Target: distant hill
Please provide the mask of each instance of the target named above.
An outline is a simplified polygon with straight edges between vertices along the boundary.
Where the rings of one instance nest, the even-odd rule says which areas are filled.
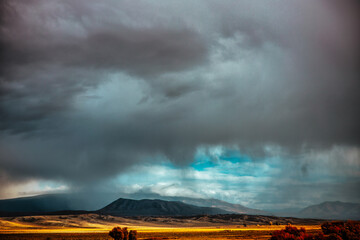
[[[30,212],[34,213],[59,211],[66,210],[76,210],[71,208],[72,203],[75,200],[70,199],[68,195],[62,194],[51,194],[47,195],[42,195],[31,197],[16,198],[12,199],[0,200],[0,212]]]
[[[183,203],[178,201],[168,201],[156,199],[152,200],[148,199],[136,200],[120,198],[103,208],[96,212],[103,214],[107,214],[115,216],[183,216],[202,215],[206,214],[210,215],[221,214],[226,214],[230,212],[224,210],[216,208],[206,207],[200,207]]]
[[[324,202],[320,204],[307,207],[301,210],[297,215],[298,217],[307,218],[330,219],[334,219],[345,220],[347,219],[360,220],[360,204],[356,203],[348,203],[337,201],[332,202]]]
[[[179,201],[188,204],[204,207],[210,207],[219,208],[233,213],[240,214],[261,215],[271,215],[271,213],[269,212],[264,211],[256,209],[248,208],[242,205],[238,204],[234,204],[224,201],[216,199],[206,199],[198,198],[178,197],[167,197],[163,198],[166,200]]]
[[[120,196],[117,194],[94,194],[72,193],[59,193],[57,194],[47,194],[35,196],[0,200],[0,212],[42,213],[46,212],[88,210],[86,211],[90,211],[97,210],[108,204],[115,199],[116,199]]]

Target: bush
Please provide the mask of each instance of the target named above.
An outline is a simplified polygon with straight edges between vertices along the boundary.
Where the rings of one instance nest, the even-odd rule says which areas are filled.
[[[278,230],[273,232],[271,237],[270,240],[323,240],[320,235],[317,235],[307,234],[305,229],[303,228],[298,229],[298,228],[288,225],[284,230]]]
[[[273,232],[270,240],[360,240],[360,222],[352,221],[342,222],[339,221],[335,222],[326,222],[321,225],[322,233],[314,234],[308,234],[304,228],[299,229],[295,227],[289,225],[283,230]]]
[[[137,240],[137,231],[135,230],[130,230],[129,235],[129,240]]]
[[[115,227],[109,232],[109,236],[113,238],[115,239],[113,240],[137,240],[137,231],[135,230],[130,230],[130,233],[127,228],[127,227],[122,228],[120,227]]]
[[[324,223],[321,227],[324,234],[328,235],[328,236],[327,240],[338,240],[336,239],[343,240],[360,240],[360,222],[356,221],[347,221],[345,222],[338,221],[334,222],[328,222]]]

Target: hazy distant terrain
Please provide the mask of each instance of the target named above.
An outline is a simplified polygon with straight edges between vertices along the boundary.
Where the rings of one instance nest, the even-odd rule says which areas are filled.
[[[325,202],[321,204],[310,206],[298,211],[292,211],[272,212],[249,208],[239,204],[234,204],[216,199],[207,199],[183,197],[171,197],[161,196],[154,194],[121,194],[134,199],[120,198],[114,201],[106,201],[104,200],[114,198],[115,194],[110,194],[103,197],[93,198],[91,196],[76,194],[49,194],[30,197],[12,199],[0,200],[0,216],[38,215],[45,214],[64,214],[68,215],[76,212],[76,214],[89,212],[90,213],[97,212],[102,214],[118,216],[186,216],[208,214],[206,215],[223,214],[237,214],[260,215],[307,218],[328,219],[349,219],[360,220],[360,204],[355,203],[331,202]],[[149,199],[140,199],[145,196]]]
[[[77,199],[73,198],[69,195],[65,194],[51,194],[47,195],[42,195],[31,197],[18,198],[12,199],[0,200],[0,211],[5,212],[31,212],[35,213],[40,212],[49,212],[65,210],[78,210],[75,208],[78,203]]]
[[[346,203],[337,201],[335,202],[325,202],[317,205],[313,205],[306,208],[305,208],[299,212],[298,216],[301,217],[305,218],[309,217],[313,217],[325,219],[342,219],[346,220],[347,219],[360,220],[360,204],[352,203]]]
[[[250,208],[248,208],[242,205],[238,204],[234,204],[224,201],[216,199],[189,198],[190,197],[164,197],[161,199],[175,201],[180,201],[189,204],[197,206],[208,207],[212,207],[219,208],[225,210],[229,212],[240,214],[245,214],[264,215],[271,215],[271,213],[266,211]]]
[[[85,210],[92,211],[97,210],[105,206],[119,197],[118,194],[105,194],[105,193],[92,195],[88,194],[74,193],[63,193],[59,194],[47,194],[35,196],[0,200],[0,211],[19,212],[47,212],[52,211],[75,210]]]

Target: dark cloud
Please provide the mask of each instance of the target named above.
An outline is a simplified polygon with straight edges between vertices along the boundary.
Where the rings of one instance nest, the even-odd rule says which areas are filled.
[[[337,2],[317,2],[285,3],[281,1],[270,5],[246,1],[218,3],[212,1],[206,2],[173,4],[166,2],[107,1],[100,3],[93,1],[2,1],[1,5],[0,70],[0,166],[3,175],[15,180],[33,178],[67,180],[70,184],[96,182],[130,170],[131,166],[148,161],[168,159],[179,165],[190,164],[197,147],[213,145],[238,146],[245,154],[264,157],[274,154],[264,150],[266,145],[277,145],[291,160],[304,152],[325,150],[332,145],[359,147],[360,98],[359,91],[359,31],[355,22],[358,18],[358,4],[349,0],[349,5]],[[312,162],[297,165],[304,178],[309,174]]]
[[[185,27],[176,28],[158,25],[133,27],[125,26],[115,12],[111,12],[110,16],[105,15],[100,20],[98,15],[92,15],[97,12],[96,5],[92,8],[69,2],[49,4],[45,1],[35,1],[24,3],[20,1],[3,2],[3,22],[1,30],[1,93],[2,103],[1,112],[2,120],[1,129],[11,129],[10,123],[27,126],[15,127],[16,131],[32,129],[32,120],[41,120],[46,117],[48,113],[57,112],[67,108],[72,96],[105,80],[104,71],[122,71],[148,78],[167,72],[172,72],[194,67],[205,59],[207,49],[199,34],[192,30]]]

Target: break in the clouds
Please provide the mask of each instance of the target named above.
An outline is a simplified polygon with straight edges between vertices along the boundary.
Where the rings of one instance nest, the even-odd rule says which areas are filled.
[[[297,205],[331,199],[340,199],[346,201],[360,201],[356,189],[359,185],[360,102],[359,63],[359,4],[355,1],[274,1],[270,2],[240,1],[100,1],[12,1],[1,1],[0,70],[0,180],[8,190],[0,193],[2,197],[7,197],[10,190],[34,181],[53,182],[52,189],[62,188],[77,189],[108,185],[135,186],[164,194],[191,194],[220,198],[266,208],[276,204]],[[234,160],[231,172],[223,169],[223,162],[197,169],[200,150],[210,157],[218,147],[247,156],[249,161]],[[203,192],[207,183],[201,176],[219,176],[211,179],[212,192]],[[165,177],[152,174],[148,182],[144,181],[144,171],[163,172]],[[171,190],[156,188],[166,182]],[[249,171],[249,178],[244,177],[243,170]],[[187,176],[190,172],[202,179]],[[151,165],[162,169],[145,169]],[[127,183],[127,176],[134,176]]]

